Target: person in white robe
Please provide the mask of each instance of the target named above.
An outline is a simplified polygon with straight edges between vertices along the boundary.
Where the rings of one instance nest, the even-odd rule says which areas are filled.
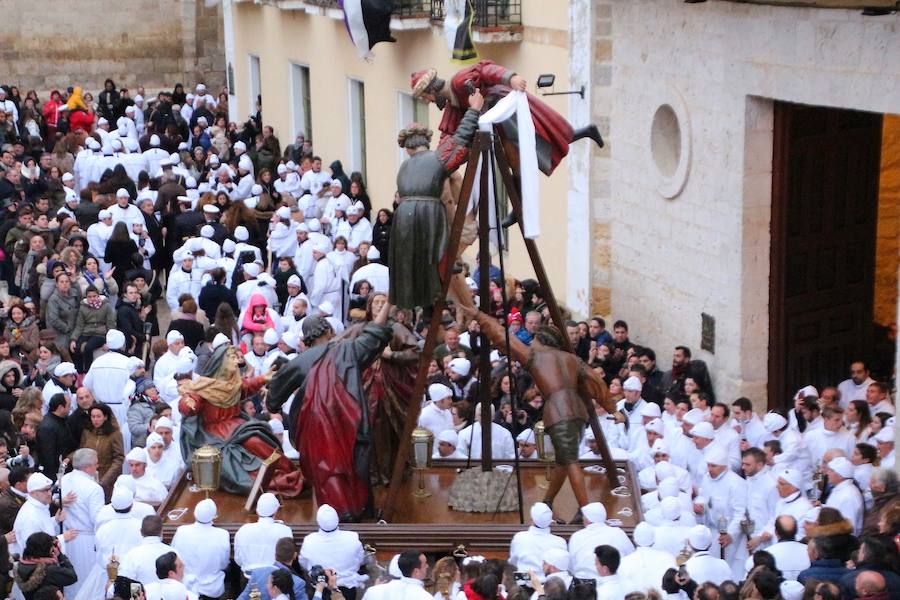
[[[730,458],[725,448],[716,447],[706,455],[708,471],[699,487],[699,495],[694,500],[694,509],[700,523],[707,525],[711,530],[718,533],[718,546],[724,549],[724,560],[729,564],[736,580],[743,574],[743,564],[746,557],[746,540],[741,528],[741,522],[744,517],[746,507],[747,489],[745,480],[730,470]]]
[[[244,252],[249,252],[253,254],[255,262],[262,263],[262,257],[260,249],[256,246],[248,243],[249,237],[249,232],[245,226],[240,225],[234,229],[235,247],[234,253],[236,260]]]
[[[475,460],[480,460],[482,456],[482,426],[480,420],[458,431],[459,443],[457,451],[466,457]],[[491,425],[491,454],[494,459],[515,459],[515,444],[510,431],[492,420]],[[478,403],[474,414],[481,415],[481,404]],[[493,420],[494,408],[490,405],[491,416]]]
[[[162,387],[166,379],[174,374],[177,364],[180,350],[185,347],[184,336],[176,330],[171,330],[166,334],[167,351],[156,360],[153,370],[153,379],[155,386],[158,390]]]
[[[267,244],[267,248],[272,255],[276,258],[288,257],[293,258],[298,247],[297,237],[296,233],[299,223],[291,218],[291,209],[285,205],[276,210],[274,220],[270,223]]]
[[[854,361],[850,366],[850,377],[837,385],[840,396],[840,404],[842,408],[846,409],[852,400],[865,400],[867,391],[870,384],[876,382],[869,376],[869,372],[865,364],[861,361]]]
[[[224,592],[224,572],[230,561],[230,536],[227,530],[214,526],[212,522],[217,513],[217,506],[212,499],[204,499],[197,503],[193,511],[195,520],[194,524],[178,526],[172,540],[172,545],[184,562],[185,582],[189,589],[198,595],[213,598],[221,597]]]
[[[860,535],[864,513],[864,501],[861,493],[853,479],[854,466],[845,456],[838,456],[830,461],[824,469],[829,483],[834,486],[824,505],[836,509],[853,525],[854,535]]]
[[[803,474],[793,469],[784,469],[775,473],[776,487],[779,497],[772,516],[763,534],[765,542],[774,539],[774,519],[783,515],[788,515],[794,518],[798,526],[797,539],[802,539],[806,536],[804,524],[806,515],[812,510],[812,505],[803,492],[804,478]]]
[[[853,452],[857,441],[854,435],[844,428],[844,411],[839,406],[827,407],[822,411],[823,427],[804,432],[804,442],[808,450],[813,469],[822,467],[822,460],[826,452],[833,449],[840,449],[849,457]]]
[[[775,508],[779,499],[776,482],[766,465],[764,452],[758,448],[751,448],[742,452],[742,470],[747,486],[747,499],[745,516],[753,525],[747,541],[749,553],[766,548],[768,541],[761,537],[772,516],[775,512]]]
[[[337,228],[335,237],[340,236],[344,237],[347,242],[347,248],[351,253],[355,253],[362,242],[372,243],[373,229],[371,223],[363,216],[364,210],[362,203],[357,201],[349,206],[346,211],[346,220],[341,221]]]
[[[453,428],[454,424],[451,410],[453,399],[453,392],[449,387],[441,383],[433,383],[428,388],[428,397],[432,400],[422,408],[419,418],[419,426],[430,430],[436,438],[442,431]]]
[[[117,485],[123,481],[133,481],[136,499],[154,506],[161,504],[168,494],[164,485],[156,478],[146,473],[148,457],[145,448],[135,447],[130,450],[126,457],[129,473],[120,475],[117,481]]]
[[[96,550],[96,559],[83,583],[80,575],[79,580],[82,585],[74,600],[93,600],[104,597],[109,582],[106,567],[114,554],[119,561],[133,548],[137,547],[142,542],[141,527],[143,516],[154,514],[151,507],[143,505],[148,510],[142,513],[140,507],[136,510],[133,493],[127,486],[115,486],[111,498],[111,503],[103,507],[96,516],[97,527],[94,539]],[[103,514],[110,508],[108,517]]]
[[[154,432],[147,435],[145,447],[148,456],[147,469],[147,474],[152,477],[158,480],[165,486],[168,491],[176,481],[176,477],[180,471],[175,464],[164,460],[164,445],[163,438],[157,433]]]
[[[518,572],[534,571],[536,573],[542,572],[544,555],[551,549],[567,550],[567,545],[565,539],[550,532],[553,521],[552,509],[544,502],[536,502],[530,509],[530,515],[532,523],[527,530],[518,532],[513,537],[510,544],[509,561]]]
[[[338,515],[334,508],[324,503],[318,510],[316,517],[319,530],[307,535],[302,542],[299,555],[299,564],[307,570],[314,565],[328,566],[336,572],[338,585],[350,589],[362,587],[368,579],[368,575],[359,575],[359,570],[365,559],[365,553],[357,533],[340,529]]]
[[[802,487],[804,491],[811,487],[811,478],[812,470],[810,458],[801,433],[794,429],[789,428],[787,420],[779,414],[771,412],[766,414],[763,420],[764,428],[776,439],[780,442],[782,452],[774,457],[775,467],[778,470],[790,469],[799,472],[804,478]]]
[[[291,529],[280,521],[276,521],[274,517],[280,505],[275,495],[270,493],[265,493],[260,496],[257,502],[256,511],[258,518],[257,522],[244,524],[237,531],[234,538],[234,560],[245,574],[256,568],[273,564],[275,560],[275,545],[279,539],[293,536]]]
[[[385,292],[389,291],[390,275],[388,267],[383,262],[380,251],[372,245],[367,254],[368,264],[361,267],[353,273],[350,284],[350,288],[353,289],[359,281],[369,281],[373,292]]]
[[[161,416],[157,421],[154,430],[162,439],[164,443],[164,450],[162,459],[170,469],[174,469],[176,473],[181,471],[186,467],[181,452],[180,444],[176,440],[177,436],[177,428],[173,420],[165,416]],[[187,353],[183,348],[182,352]]]
[[[686,561],[684,567],[691,579],[697,582],[711,582],[718,585],[727,580],[732,578],[732,570],[726,561],[711,555],[710,550],[713,544],[713,535],[709,528],[704,525],[697,525],[689,530],[688,541],[690,548],[694,551],[692,557]]]
[[[323,302],[328,301],[334,306],[343,306],[342,295],[344,289],[341,273],[342,266],[335,265],[332,261],[327,258],[327,254],[331,252],[332,244],[327,238],[317,237],[312,248],[315,262],[312,279],[312,284],[308,283],[310,307],[315,312],[311,316],[318,314],[318,308]]]
[[[880,460],[880,467],[886,469],[894,469],[895,465],[895,427],[883,427],[873,438]]]
[[[459,441],[457,432],[453,428],[442,431],[435,437],[435,447],[432,456],[433,459],[466,459],[466,456],[458,451],[458,445]]]
[[[162,542],[162,519],[155,514],[144,518],[141,524],[141,531],[142,539],[139,545],[129,550],[120,560],[119,575],[138,581],[146,586],[151,583],[159,581],[156,569],[156,560],[164,554],[175,551],[171,546]]]
[[[675,556],[667,552],[654,548],[655,535],[653,526],[645,522],[640,522],[634,529],[633,537],[636,548],[634,552],[622,558],[617,572],[623,580],[638,583],[645,593],[652,589],[660,590],[663,577],[668,569],[676,567]]]
[[[80,448],[72,454],[73,471],[64,475],[61,480],[61,488],[63,495],[74,494],[75,498],[65,509],[65,528],[78,531],[78,536],[67,544],[66,552],[78,576],[78,582],[66,588],[66,595],[76,596],[96,561],[95,542],[96,517],[104,505],[105,495],[103,489],[96,481],[98,469],[98,457],[95,450],[88,448]]]
[[[128,507],[127,514],[135,518],[139,523],[146,516],[156,514],[156,510],[147,503],[134,499],[135,489],[136,488],[133,479],[128,479],[118,478],[113,489],[113,494],[115,494],[117,489],[121,488],[127,491],[129,500],[127,504],[122,507],[117,508],[112,501],[104,506],[99,512],[96,518],[96,524],[98,529],[108,522],[117,518]]]
[[[765,548],[765,551],[772,555],[775,560],[776,567],[781,571],[785,579],[795,580],[801,571],[809,568],[810,562],[806,544],[796,541],[797,533],[797,522],[791,515],[782,515],[775,520],[775,530],[776,542]],[[753,566],[753,558],[752,553],[745,562],[745,571],[749,572]]]
[[[604,505],[598,502],[594,502],[582,507],[581,511],[585,524],[584,528],[572,534],[568,544],[568,551],[571,558],[571,570],[574,577],[589,579],[596,578],[596,574],[594,549],[599,545],[605,544],[615,547],[623,558],[634,551],[634,545],[623,530],[617,527],[612,527],[606,524],[607,513]]]
[[[131,437],[130,429],[124,426],[127,422],[127,418],[130,377],[133,371],[128,357],[122,351],[126,343],[126,339],[123,333],[115,328],[106,332],[106,344],[108,351],[94,360],[83,381],[83,385],[90,389],[96,401],[105,403],[109,406],[121,427],[125,453],[130,449]]]
[[[142,153],[148,164],[148,173],[151,178],[158,178],[162,173],[161,162],[164,160],[168,161],[169,154],[164,149],[160,148],[160,144],[161,140],[157,134],[153,134],[150,138],[150,148]]]
[[[98,214],[98,222],[92,224],[87,228],[86,235],[91,253],[96,256],[100,267],[100,272],[105,272],[110,269],[110,264],[104,261],[105,251],[106,246],[112,234],[112,213],[107,209],[102,209]]]
[[[266,300],[267,310],[270,316],[278,326],[279,320],[278,314],[273,308],[278,302],[274,279],[267,273],[261,272],[261,263],[244,263],[243,268],[245,279],[237,288],[236,293],[238,304],[242,312],[245,311],[253,295],[260,294]],[[243,321],[242,313],[239,317],[239,323]]]
[[[26,488],[28,497],[17,513],[13,526],[16,542],[9,545],[10,553],[16,553],[21,554],[27,540],[30,535],[37,532],[44,532],[59,539],[61,552],[66,553],[66,542],[73,540],[78,536],[78,530],[66,529],[60,535],[59,524],[65,522],[65,510],[58,511],[55,516],[50,516],[50,505],[52,498],[52,491],[53,482],[39,471],[30,475],[27,481]]]
[[[143,213],[134,205],[130,203],[130,199],[129,192],[123,188],[119,188],[116,193],[116,203],[108,208],[113,220],[113,224],[120,222],[124,222],[129,230],[131,229],[131,223],[136,222],[144,223]]]
[[[660,508],[662,519],[654,529],[655,539],[653,548],[664,551],[676,557],[686,546],[686,541],[691,527],[679,521],[682,513],[682,508],[678,499],[674,497],[665,497],[660,504]]]

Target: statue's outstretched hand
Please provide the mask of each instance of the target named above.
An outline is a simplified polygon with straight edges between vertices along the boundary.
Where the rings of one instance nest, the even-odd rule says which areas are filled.
[[[473,93],[470,95],[468,100],[470,108],[480,111],[483,107],[484,103],[484,97],[478,89],[475,89]]]
[[[527,87],[527,83],[525,79],[518,75],[513,75],[510,80],[510,87],[514,89],[520,91],[525,91]]]

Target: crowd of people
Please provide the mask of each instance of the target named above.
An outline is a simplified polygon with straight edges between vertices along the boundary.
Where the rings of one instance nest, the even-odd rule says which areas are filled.
[[[572,520],[585,526],[567,540],[550,532],[561,516],[543,502],[530,507],[531,526],[514,537],[506,561],[467,556],[428,557],[413,549],[395,556],[386,570],[373,563],[355,532],[341,530],[336,510],[324,504],[317,513],[318,530],[296,545],[289,527],[277,520],[278,497],[265,492],[256,503],[257,521],[243,526],[233,538],[213,524],[218,509],[211,499],[192,507],[193,520],[165,544],[157,511],[190,459],[181,440],[183,386],[210,372],[210,358],[223,344],[239,349],[240,377],[259,383],[242,388],[240,419],[267,424],[286,457],[298,459],[287,412],[268,411],[265,399],[271,374],[307,349],[306,317],[321,316],[334,334],[373,319],[388,299],[392,210],[373,210],[361,173],[346,174],[339,159],[325,164],[302,135],[284,148],[259,112],[242,124],[228,123],[226,90],[213,97],[202,83],[189,94],[181,84],[150,98],[141,86],[132,93],[108,80],[96,99],[78,87],[52,92],[48,100],[0,86],[0,184],[3,300],[0,328],[0,564],[0,582],[15,598],[46,600],[226,598],[227,590],[279,600],[311,597],[484,599],[503,598],[753,598],[776,599],[900,598],[900,512],[895,465],[892,372],[871,373],[863,360],[850,365],[849,379],[827,388],[802,387],[783,409],[762,414],[749,398],[717,399],[708,369],[685,345],[674,348],[668,371],[650,346],[632,343],[626,321],[617,320],[609,332],[602,317],[564,324],[574,352],[607,383],[616,411],[595,407],[601,431],[616,460],[630,461],[638,475],[643,519],[629,537],[599,501],[586,504]],[[489,388],[493,458],[539,460],[534,426],[543,418],[544,399],[526,367],[491,350],[491,372],[480,373],[476,357],[484,349],[478,320],[460,319],[451,307],[441,318],[441,342],[431,358],[419,425],[433,432],[435,459],[481,459],[481,390]],[[371,415],[377,443],[402,427],[412,376],[428,326],[427,312],[392,309],[391,323],[406,339],[385,349],[366,392],[381,394],[379,411]],[[543,290],[535,280],[504,280],[496,266],[490,268],[490,298],[477,299],[478,268],[466,281],[481,310],[502,322],[526,346],[551,321]],[[579,450],[584,460],[600,459],[601,446],[587,427]],[[383,483],[390,461],[375,460],[371,480]]]

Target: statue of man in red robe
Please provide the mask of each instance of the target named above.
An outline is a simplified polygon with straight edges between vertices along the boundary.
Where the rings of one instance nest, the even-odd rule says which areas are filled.
[[[449,82],[438,77],[435,69],[431,68],[414,73],[410,79],[413,95],[427,102],[434,102],[443,113],[439,129],[444,137],[453,135],[469,107],[469,97],[475,89],[480,91],[486,101],[484,106],[488,109],[512,90],[525,91],[527,86],[525,79],[512,71],[489,60],[482,60],[476,64],[458,71]],[[549,176],[568,152],[569,143],[579,139],[591,138],[602,148],[603,141],[598,128],[593,124],[575,130],[563,116],[530,93],[528,99],[535,128],[539,169]],[[504,141],[515,143],[517,139],[514,119],[509,119],[500,125],[500,134]]]

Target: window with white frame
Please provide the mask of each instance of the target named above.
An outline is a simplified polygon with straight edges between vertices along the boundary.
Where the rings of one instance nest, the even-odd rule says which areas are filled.
[[[312,134],[310,80],[310,71],[308,66],[291,63],[290,68],[291,96],[291,112],[292,132],[294,136],[303,135],[307,140],[311,140]]]
[[[249,70],[250,74],[249,81],[250,86],[248,104],[248,114],[256,114],[257,110],[257,101],[261,94],[261,74],[260,59],[258,55],[248,55],[249,61]]]
[[[348,78],[349,91],[348,95],[349,103],[349,162],[351,171],[360,171],[366,179],[365,106],[365,94],[364,83],[360,80]]]

